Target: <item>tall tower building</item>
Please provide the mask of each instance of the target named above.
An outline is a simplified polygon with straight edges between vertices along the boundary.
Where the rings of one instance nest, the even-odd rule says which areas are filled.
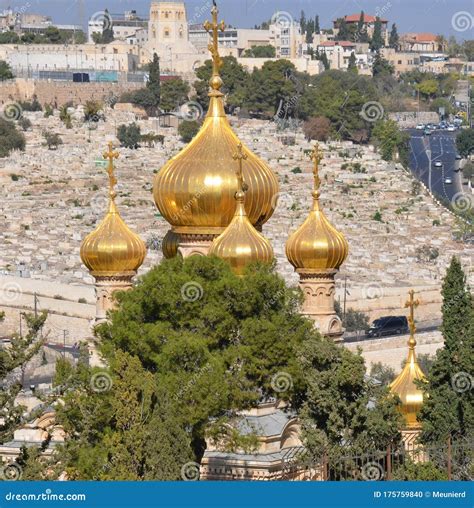
[[[212,10],[213,21],[204,23],[205,29],[212,35],[212,42],[209,46],[213,62],[213,72],[210,80],[209,109],[199,133],[195,137],[184,149],[165,164],[157,174],[154,183],[154,199],[158,208],[172,228],[163,241],[163,252],[166,257],[173,257],[178,253],[185,257],[196,254],[201,255],[207,254],[213,240],[221,234],[233,219],[237,206],[235,195],[238,190],[238,180],[234,170],[235,162],[233,157],[241,141],[233,131],[226,116],[224,108],[224,95],[221,90],[223,82],[220,76],[222,61],[218,49],[218,32],[225,29],[225,22],[218,23],[218,12],[215,5]],[[278,182],[276,176],[266,164],[246,147],[242,144],[242,152],[246,158],[242,176],[247,188],[245,195],[245,210],[249,221],[258,231],[273,213],[274,196],[278,193]]]
[[[334,305],[335,291],[335,276],[348,254],[349,247],[345,237],[329,222],[321,208],[319,200],[320,196],[320,190],[319,165],[322,159],[322,153],[317,143],[312,153],[314,179],[313,202],[312,208],[306,220],[289,238],[286,245],[286,255],[300,277],[300,286],[304,295],[303,314],[313,319],[321,334],[332,338],[337,341],[341,341],[344,330],[340,319],[336,314]]]
[[[127,290],[132,287],[132,280],[146,257],[146,247],[141,238],[130,230],[121,217],[115,202],[116,195],[115,188],[117,181],[114,174],[114,160],[118,158],[119,154],[113,151],[112,143],[109,143],[109,150],[104,155],[104,159],[108,159],[109,191],[109,205],[107,213],[98,227],[83,240],[80,253],[82,261],[95,279],[96,299],[96,314],[95,323],[98,324],[106,320],[108,311],[114,308],[114,292]]]

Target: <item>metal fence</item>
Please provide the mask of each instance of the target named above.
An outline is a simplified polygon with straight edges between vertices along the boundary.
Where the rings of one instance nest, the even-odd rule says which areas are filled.
[[[15,77],[28,79],[73,82],[117,83],[145,83],[149,75],[145,72],[125,72],[110,70],[80,69],[54,70],[42,70],[24,69],[13,69]]]
[[[290,449],[284,458],[282,480],[333,481],[387,481],[395,479],[400,479],[407,467],[423,465],[429,465],[447,480],[457,480],[465,481],[472,480],[474,472],[473,456],[474,452],[474,439],[470,438],[449,436],[445,442],[425,445],[418,442],[402,443],[396,446],[390,446],[383,450],[361,454],[345,453],[341,448],[323,453],[317,458],[313,457],[303,448]]]

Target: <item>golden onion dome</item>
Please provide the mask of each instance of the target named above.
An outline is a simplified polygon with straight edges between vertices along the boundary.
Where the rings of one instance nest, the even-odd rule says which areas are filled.
[[[178,253],[179,241],[179,235],[175,233],[171,230],[169,230],[164,237],[162,243],[162,248],[163,256],[167,259],[175,258]]]
[[[145,259],[146,253],[146,247],[141,238],[130,230],[121,217],[115,202],[116,195],[114,189],[116,182],[114,174],[113,159],[118,158],[118,153],[112,151],[112,143],[109,143],[109,152],[104,154],[104,158],[109,158],[108,172],[109,176],[109,207],[106,215],[98,227],[83,240],[80,252],[81,259],[85,265],[94,276],[113,276],[137,271]]]
[[[242,160],[246,160],[246,154],[243,152],[242,145],[238,144],[238,153],[233,157],[239,159],[238,186],[238,190],[235,195],[236,209],[234,216],[230,223],[221,235],[214,240],[209,251],[209,255],[214,255],[227,261],[230,265],[233,271],[238,275],[243,275],[246,266],[251,263],[259,261],[270,264],[273,259],[273,251],[269,241],[260,234],[252,225],[245,211],[245,196],[243,180]]]
[[[414,300],[414,291],[410,290],[410,301],[405,305],[410,307],[410,316],[409,321],[411,333],[408,344],[409,348],[408,359],[400,374],[396,378],[390,385],[390,389],[391,393],[398,396],[401,402],[399,409],[405,419],[407,429],[421,426],[417,419],[417,414],[423,406],[424,394],[422,390],[417,386],[416,382],[425,381],[426,378],[416,359],[415,346],[416,346],[415,333],[416,330],[413,317],[414,309],[420,302]]]
[[[213,61],[213,74],[210,81],[210,100],[209,109],[200,130],[193,140],[179,153],[166,163],[154,178],[154,198],[159,211],[177,233],[213,235],[220,234],[231,221],[236,208],[235,195],[235,174],[232,168],[232,157],[241,141],[233,131],[225,114],[223,94],[220,90],[223,83],[218,71],[223,64],[218,52],[218,30],[226,28],[223,23],[217,24],[217,8],[212,7],[213,23],[206,22],[205,27],[208,32],[212,32],[213,43],[209,45]],[[245,206],[250,222],[259,229],[270,218],[274,210],[273,203],[278,191],[278,182],[276,177],[268,166],[244,145],[243,150],[247,157],[247,163],[244,169],[244,178],[248,188],[245,198]]]
[[[298,271],[311,270],[321,270],[338,269],[347,257],[349,250],[348,243],[343,234],[338,231],[329,221],[321,209],[319,201],[320,191],[319,164],[322,158],[322,154],[317,144],[313,150],[312,159],[314,163],[314,176],[313,205],[308,217],[303,223],[289,238],[286,245],[286,254],[289,261]]]

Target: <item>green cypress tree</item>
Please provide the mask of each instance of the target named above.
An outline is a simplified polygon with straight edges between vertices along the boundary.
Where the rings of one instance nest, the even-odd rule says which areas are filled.
[[[147,83],[147,87],[149,91],[153,94],[155,100],[155,104],[157,107],[160,103],[161,97],[160,68],[160,60],[157,54],[155,52],[153,55],[153,61],[149,65],[149,79]]]
[[[315,23],[314,30],[316,34],[319,34],[320,32],[320,26],[319,15],[316,15],[315,19]]]
[[[360,16],[358,23],[357,29],[357,33],[355,38],[357,42],[361,42],[364,43],[368,42],[368,38],[367,29],[364,21],[365,17],[364,11],[361,11]]]
[[[349,59],[348,66],[348,70],[357,74],[358,72],[355,54],[356,53],[352,52]]]
[[[397,49],[399,44],[399,37],[396,25],[397,24],[393,23],[392,26],[389,38],[389,46],[394,49]]]
[[[474,431],[474,403],[473,380],[474,350],[474,317],[472,296],[466,284],[466,279],[459,260],[453,257],[442,286],[443,303],[442,308],[443,323],[441,329],[444,340],[444,347],[437,352],[435,360],[427,378],[428,382],[424,389],[427,396],[419,418],[423,425],[422,440],[427,443],[432,442],[445,443],[448,435],[459,436],[471,436]]]
[[[102,37],[100,42],[103,44],[107,44],[113,41],[114,39],[113,25],[112,18],[110,14],[107,9],[105,9],[104,14],[104,19],[103,26]]]
[[[381,21],[379,17],[377,17],[374,26],[374,30],[371,42],[370,43],[370,49],[373,51],[377,51],[383,47],[384,45],[384,40],[382,34],[382,25]]]

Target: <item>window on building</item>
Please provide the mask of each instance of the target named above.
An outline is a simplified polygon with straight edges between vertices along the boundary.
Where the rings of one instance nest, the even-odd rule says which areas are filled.
[[[164,31],[164,37],[167,38],[171,35],[170,34],[169,28],[165,28]]]
[[[398,60],[398,65],[401,65],[402,64],[402,60]]]
[[[290,53],[289,48],[281,48],[281,55],[284,56],[288,56]]]

